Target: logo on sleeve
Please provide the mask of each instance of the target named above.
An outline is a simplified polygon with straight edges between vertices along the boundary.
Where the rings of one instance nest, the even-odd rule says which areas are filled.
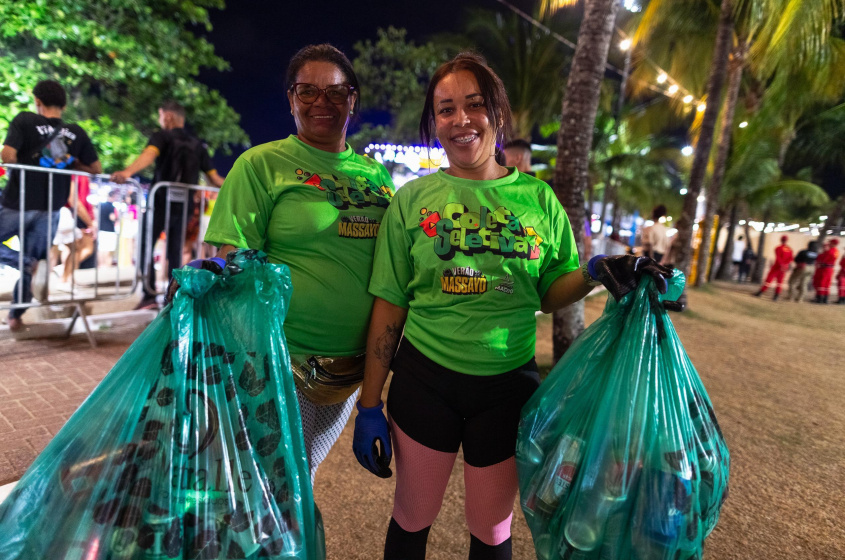
[[[532,226],[523,226],[519,218],[502,206],[492,210],[484,206],[480,207],[478,212],[471,212],[461,203],[448,203],[442,212],[432,211],[424,207],[420,211],[419,225],[427,236],[434,238],[434,251],[441,260],[451,260],[457,251],[469,256],[482,253],[489,252],[508,258],[535,260],[540,258],[540,246],[543,241]]]
[[[344,238],[365,239],[373,239],[377,237],[380,223],[374,219],[363,216],[343,216],[338,223],[339,232],[339,236]]]
[[[441,286],[443,294],[458,295],[475,295],[487,292],[487,279],[481,272],[468,267],[456,267],[450,269],[444,270],[441,279]]]

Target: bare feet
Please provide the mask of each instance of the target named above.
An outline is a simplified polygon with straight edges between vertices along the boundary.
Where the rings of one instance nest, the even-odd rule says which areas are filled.
[[[24,325],[21,318],[16,318],[8,317],[6,321],[10,331],[15,332],[19,332],[24,329]]]

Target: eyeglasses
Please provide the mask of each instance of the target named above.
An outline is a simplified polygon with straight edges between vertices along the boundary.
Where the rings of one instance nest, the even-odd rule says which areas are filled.
[[[356,88],[346,84],[335,84],[329,85],[325,88],[321,88],[309,83],[294,83],[290,89],[302,103],[311,104],[315,102],[319,97],[321,93],[325,94],[328,101],[334,104],[340,105],[346,102],[350,94]]]

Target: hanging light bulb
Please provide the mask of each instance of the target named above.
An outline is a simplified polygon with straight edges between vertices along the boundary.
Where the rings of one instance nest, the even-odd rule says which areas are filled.
[[[672,84],[667,90],[669,94],[673,95],[677,93],[679,89],[679,86],[676,84]]]
[[[706,103],[702,103],[698,105],[697,110],[698,112],[702,112],[705,111],[706,107]]]
[[[627,38],[622,41],[621,41],[619,46],[620,50],[625,51],[629,50],[632,45],[632,40]]]
[[[683,98],[683,102],[686,104],[688,104],[692,102],[694,98],[693,97],[692,95],[688,95]]]
[[[657,81],[658,83],[662,84],[666,82],[668,78],[667,74],[663,73],[662,72],[659,76],[658,74]]]

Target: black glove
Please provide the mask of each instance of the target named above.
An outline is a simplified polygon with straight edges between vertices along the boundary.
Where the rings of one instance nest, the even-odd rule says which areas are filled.
[[[205,259],[197,259],[190,262],[185,265],[198,269],[208,270],[217,274],[222,274],[227,262],[224,259],[217,257]],[[178,282],[175,278],[171,277],[168,287],[165,294],[165,304],[173,300],[174,297],[180,286]]]
[[[666,293],[668,286],[667,279],[672,277],[672,270],[659,264],[649,257],[638,257],[631,255],[608,256],[598,255],[589,260],[587,270],[591,278],[600,282],[605,286],[617,302],[627,294],[637,288],[640,278],[644,275],[651,276],[654,280],[658,290],[661,294]]]

